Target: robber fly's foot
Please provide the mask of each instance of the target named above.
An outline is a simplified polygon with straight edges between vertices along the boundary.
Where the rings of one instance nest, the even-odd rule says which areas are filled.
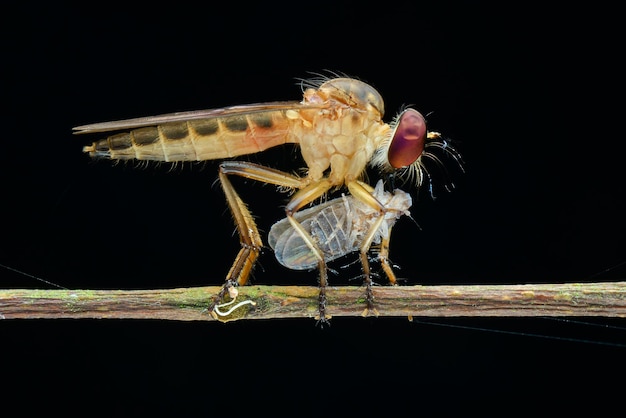
[[[372,287],[372,280],[366,280],[366,286],[365,295],[366,307],[362,313],[362,317],[374,316],[378,317],[380,312],[375,308],[374,297]]]
[[[324,324],[330,326],[329,320],[333,317],[326,313],[326,301],[325,288],[320,288],[320,291],[318,299],[318,315],[316,316],[317,324],[318,325],[323,328]]]
[[[209,305],[207,310],[212,313],[218,304],[223,303],[226,294],[229,293],[230,299],[234,299],[239,292],[235,289],[236,283],[231,280],[226,280],[226,281],[217,294],[213,296],[213,299]],[[233,292],[236,292],[233,297]]]
[[[361,314],[362,317],[370,317],[372,316],[377,317],[379,316],[379,312],[376,308],[372,307],[373,308],[366,307]]]
[[[216,319],[224,321],[233,320],[232,318],[228,319],[225,317],[229,317],[234,311],[238,310],[241,306],[247,305],[256,306],[255,302],[251,300],[245,300],[238,303],[234,304],[236,300],[236,294],[231,300],[231,301],[220,304],[215,305],[212,312],[212,316]],[[231,307],[226,311],[222,311],[222,309],[232,305],[235,305]],[[234,287],[233,289],[238,293]]]
[[[216,296],[213,302],[210,312],[214,319],[226,322],[237,319],[243,315],[245,315],[245,313],[234,316],[230,315],[244,305],[249,305],[256,306],[255,302],[251,300],[245,300],[235,304],[237,298],[239,294],[238,290],[232,282],[227,282]],[[226,292],[229,294],[230,301],[220,303],[223,299]],[[224,312],[223,308],[231,307]]]

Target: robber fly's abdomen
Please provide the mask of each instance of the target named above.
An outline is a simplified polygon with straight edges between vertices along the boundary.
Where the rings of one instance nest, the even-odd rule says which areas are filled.
[[[85,147],[84,151],[96,158],[151,160],[162,161],[196,161],[220,159],[258,152],[293,141],[290,131],[291,121],[286,111],[268,111],[218,118],[189,120],[180,122],[170,122],[155,126],[151,126],[134,129],[132,131],[113,135]]]

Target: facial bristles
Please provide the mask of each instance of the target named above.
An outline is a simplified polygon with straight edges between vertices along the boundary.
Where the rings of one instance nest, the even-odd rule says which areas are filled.
[[[382,145],[375,153],[370,163],[382,173],[391,173],[403,183],[413,183],[418,189],[427,182],[431,196],[434,197],[433,186],[433,178],[430,171],[435,167],[445,176],[444,186],[448,191],[455,186],[449,179],[448,168],[444,162],[445,158],[451,158],[462,172],[464,163],[460,154],[454,146],[438,132],[426,132],[425,127],[416,115],[422,115],[412,109],[405,109],[396,116],[391,123],[388,137],[383,141]],[[389,155],[399,151],[407,154],[416,153],[415,148],[419,151],[418,156],[410,163],[399,167],[391,161],[402,161],[405,156],[401,155]],[[415,127],[405,127],[399,128],[399,124],[406,124],[403,120],[406,111],[411,111],[409,123],[413,123]],[[422,144],[415,140],[413,141],[415,145],[405,140],[414,138],[419,139],[417,134],[422,128],[425,134],[422,138]],[[393,141],[400,141],[401,146],[395,146],[396,150],[391,149]],[[413,156],[407,159],[412,160]]]

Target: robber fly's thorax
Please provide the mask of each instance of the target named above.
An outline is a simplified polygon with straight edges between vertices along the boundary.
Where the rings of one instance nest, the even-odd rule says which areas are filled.
[[[317,89],[307,89],[304,94],[304,103],[324,106],[310,111],[300,111],[301,125],[294,133],[298,138],[296,142],[300,144],[302,155],[309,169],[309,177],[313,182],[321,179],[327,169],[331,169],[329,179],[333,185],[340,185],[352,180],[359,179],[375,151],[389,132],[389,126],[382,122],[383,99],[371,86],[357,80],[344,78],[338,78],[324,83]]]

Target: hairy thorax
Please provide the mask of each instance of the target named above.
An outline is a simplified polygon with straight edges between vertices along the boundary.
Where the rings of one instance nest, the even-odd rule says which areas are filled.
[[[329,179],[333,185],[340,185],[352,180],[360,179],[375,150],[383,140],[389,129],[388,125],[384,124],[378,114],[345,105],[339,106],[335,104],[324,109],[313,109],[299,112],[299,126],[294,129],[293,133],[301,147],[301,154],[308,167],[308,177],[310,181],[319,181],[330,168]]]

